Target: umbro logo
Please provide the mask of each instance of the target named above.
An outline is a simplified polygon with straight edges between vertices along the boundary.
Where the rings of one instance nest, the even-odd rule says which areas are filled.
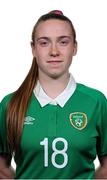
[[[33,125],[35,120],[36,119],[30,116],[26,116],[28,117],[25,117],[24,121],[24,125]]]

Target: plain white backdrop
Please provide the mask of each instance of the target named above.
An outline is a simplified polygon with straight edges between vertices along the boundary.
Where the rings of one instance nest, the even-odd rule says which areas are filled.
[[[76,30],[77,35],[78,47],[78,52],[74,59],[72,64],[70,68],[70,72],[72,73],[76,80],[76,81],[87,85],[100,90],[107,96],[107,72],[106,74],[107,66],[107,19],[106,21],[107,13],[107,0],[53,0],[55,1],[49,0],[8,0],[0,0],[0,101],[7,94],[16,90],[22,82],[27,74],[30,68],[32,61],[32,56],[30,44],[31,39],[31,35],[33,27],[37,20],[41,15],[50,11],[56,9],[62,10],[65,15],[69,17],[72,21]],[[96,159],[95,164],[97,168],[98,162]]]

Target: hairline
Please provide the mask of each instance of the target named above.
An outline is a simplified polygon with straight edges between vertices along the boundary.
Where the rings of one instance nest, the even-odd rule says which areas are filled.
[[[36,23],[33,30],[32,35],[32,41],[34,41],[34,37],[36,33],[36,29],[40,23],[45,22],[49,20],[55,20],[64,21],[68,23],[69,24],[73,35],[74,43],[77,43],[76,38],[76,34],[75,29],[71,20],[67,17],[63,15],[55,14],[45,14],[41,16]]]

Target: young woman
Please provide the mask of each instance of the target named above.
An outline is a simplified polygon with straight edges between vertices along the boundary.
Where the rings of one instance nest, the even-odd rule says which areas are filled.
[[[69,68],[72,62],[72,58],[76,55],[77,49],[76,33],[71,20],[64,16],[62,12],[57,10],[54,10],[47,14],[41,16],[35,25],[32,34],[32,41],[31,43],[33,58],[32,66],[26,78],[17,91],[4,97],[0,106],[0,178],[5,179],[11,178],[22,179],[84,179],[103,178],[107,178],[107,103],[106,99],[102,93],[86,86],[75,82],[74,78],[69,72]],[[101,165],[95,173],[94,161],[97,154]],[[13,155],[16,163],[16,172],[13,171],[11,167],[11,159]]]

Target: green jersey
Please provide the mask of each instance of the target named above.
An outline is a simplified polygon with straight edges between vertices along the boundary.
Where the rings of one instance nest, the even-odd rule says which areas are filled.
[[[107,155],[107,101],[103,94],[98,91],[85,86],[81,84],[77,84],[76,90],[66,103],[63,108],[58,105],[47,104],[46,106],[42,107],[38,101],[33,93],[25,116],[23,130],[20,144],[17,155],[15,153],[16,169],[16,179],[93,179],[95,174],[95,169],[93,161],[94,161],[97,155],[100,157]],[[11,95],[8,95],[2,100],[0,110],[0,153],[10,153],[6,139],[6,115],[5,111],[11,97]]]

